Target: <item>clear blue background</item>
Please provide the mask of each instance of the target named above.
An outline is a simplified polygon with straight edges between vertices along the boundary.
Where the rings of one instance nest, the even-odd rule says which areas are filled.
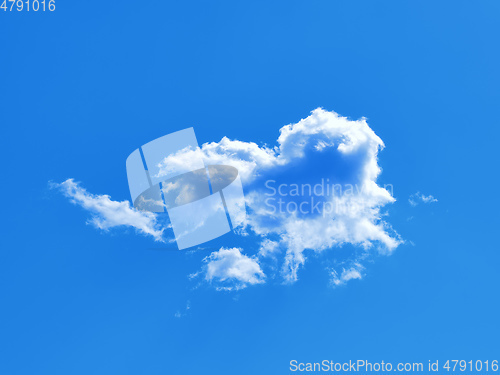
[[[430,359],[499,359],[499,326],[498,165],[498,136],[500,3],[496,1],[209,1],[73,2],[56,0],[56,12],[0,12],[0,109],[2,177],[2,205],[0,247],[0,374],[286,374],[290,359],[306,362],[322,360],[422,361]],[[354,119],[364,116],[388,147],[380,154],[381,183],[393,183],[398,202],[390,207],[388,219],[408,243],[389,257],[378,257],[368,267],[366,278],[332,290],[323,261],[336,257],[334,250],[309,259],[294,286],[283,286],[278,279],[237,293],[221,293],[188,280],[187,275],[199,269],[201,260],[211,250],[189,253],[165,250],[148,238],[120,229],[104,234],[83,223],[89,215],[46,186],[49,180],[60,182],[72,176],[94,194],[109,194],[115,200],[129,199],[124,160],[138,146],[173,131],[194,126],[200,143],[228,138],[274,145],[280,126],[297,121],[319,105]],[[407,196],[418,191],[436,196],[440,203],[410,208]],[[246,244],[247,253],[255,252],[256,244]],[[209,247],[216,250],[221,242],[214,241]],[[181,319],[173,317],[178,310],[185,314]]]

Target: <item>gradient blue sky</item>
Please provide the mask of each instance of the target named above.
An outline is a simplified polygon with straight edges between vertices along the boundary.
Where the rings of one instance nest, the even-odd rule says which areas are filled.
[[[498,136],[500,3],[496,1],[398,1],[106,2],[96,1],[72,2],[57,0],[55,13],[0,12],[0,106],[3,214],[0,229],[0,374],[284,374],[291,359],[302,361],[365,359],[375,361],[426,361],[430,359],[499,359],[499,326],[498,167]],[[378,161],[384,170],[378,182],[393,184],[397,202],[388,208],[388,220],[406,241],[392,256],[376,256],[366,270],[366,277],[335,289],[329,286],[324,261],[336,256],[334,251],[311,257],[293,286],[270,281],[235,293],[220,293],[206,285],[197,288],[186,276],[199,270],[201,259],[220,246],[219,239],[204,251],[193,253],[163,250],[150,239],[120,228],[105,234],[85,224],[88,214],[48,187],[48,182],[75,178],[94,194],[108,194],[116,200],[130,199],[124,163],[130,152],[152,139],[194,125],[199,143],[229,138],[274,145],[280,126],[299,121],[319,106],[356,119],[364,116],[386,145]],[[439,203],[410,207],[407,198],[418,191],[438,197]],[[354,250],[346,245],[340,253]]]

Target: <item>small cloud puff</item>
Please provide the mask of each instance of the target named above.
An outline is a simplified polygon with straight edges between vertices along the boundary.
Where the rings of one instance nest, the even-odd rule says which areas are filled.
[[[193,279],[202,273],[206,281],[214,285],[217,290],[239,290],[251,285],[261,284],[265,283],[265,275],[260,266],[257,259],[242,254],[242,249],[238,248],[223,248],[212,253],[203,260],[205,264],[200,272],[189,276]]]
[[[182,312],[179,310],[178,309],[174,315],[175,318],[180,318],[184,316],[186,316],[190,309],[191,307],[189,299],[186,304],[186,306],[184,312]]]
[[[344,285],[349,281],[355,279],[362,279],[362,272],[364,268],[361,264],[356,262],[351,267],[347,268],[343,268],[341,272],[332,269],[330,272],[331,276],[331,285],[335,287],[339,286]]]
[[[431,195],[426,196],[423,194],[419,192],[416,193],[411,195],[410,196],[408,200],[408,201],[411,206],[414,207],[416,206],[421,202],[425,204],[439,202],[436,198]]]

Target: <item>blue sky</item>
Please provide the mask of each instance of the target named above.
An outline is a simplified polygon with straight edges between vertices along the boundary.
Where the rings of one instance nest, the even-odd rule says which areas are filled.
[[[498,2],[431,1],[197,2],[132,2],[108,3],[89,1],[79,4],[57,3],[55,13],[0,12],[0,122],[2,126],[3,212],[0,241],[0,374],[235,374],[287,374],[292,359],[304,362],[358,359],[393,362],[456,359],[498,359],[499,259],[497,240],[498,176],[496,167],[499,133],[495,111],[499,101],[498,47],[500,6]],[[369,126],[386,144],[377,157],[382,171],[376,183],[393,185],[396,202],[383,207],[384,218],[405,241],[389,257],[373,251],[364,266],[364,277],[333,288],[328,266],[361,251],[353,244],[309,254],[296,282],[284,285],[279,272],[269,272],[265,283],[230,292],[217,291],[210,283],[187,278],[201,269],[205,257],[222,246],[239,246],[251,257],[260,247],[255,236],[229,234],[205,245],[204,251],[178,252],[174,244],[161,244],[128,228],[115,228],[105,233],[85,224],[90,215],[48,185],[73,178],[92,194],[108,194],[116,202],[130,199],[124,160],[134,149],[162,135],[193,126],[200,145],[227,138],[275,147],[281,126],[297,123],[319,106],[355,121],[366,116]],[[412,206],[408,200],[416,192],[438,198],[437,202]]]

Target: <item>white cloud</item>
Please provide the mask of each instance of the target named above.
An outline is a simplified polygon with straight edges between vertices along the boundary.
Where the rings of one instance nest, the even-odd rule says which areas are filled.
[[[347,244],[352,244],[366,249],[374,247],[383,253],[389,253],[402,243],[400,238],[383,219],[382,207],[395,201],[387,189],[377,185],[376,180],[381,171],[378,165],[378,153],[385,145],[368,125],[365,118],[356,121],[350,120],[335,113],[318,108],[308,117],[296,123],[282,127],[275,148],[261,147],[251,142],[234,141],[224,138],[219,142],[203,144],[200,151],[206,164],[226,164],[236,167],[241,175],[246,192],[246,199],[249,210],[246,227],[265,240],[271,235],[277,247],[286,249],[282,265],[282,275],[285,281],[294,282],[298,277],[298,269],[306,262],[306,251],[321,251]],[[316,197],[322,204],[318,211],[304,213],[287,210],[271,213],[266,194],[271,192],[264,183],[270,180],[274,181],[274,188],[284,184],[301,186],[305,183],[316,184],[321,180],[331,184],[340,184],[344,189],[341,194]],[[289,193],[283,200],[293,206],[310,200],[309,196],[291,197]],[[261,251],[261,255],[267,254],[266,245]],[[313,207],[312,201],[307,207]]]
[[[340,273],[334,270],[331,270],[331,282],[332,286],[336,286],[345,285],[349,281],[355,279],[362,279],[362,272],[364,268],[361,264],[356,262],[351,267],[347,268],[343,268]]]
[[[206,281],[214,283],[218,289],[240,289],[250,285],[264,283],[265,276],[261,268],[268,257],[279,261],[282,279],[287,282],[297,281],[299,270],[311,252],[320,252],[350,244],[367,250],[374,249],[383,254],[389,254],[403,242],[387,221],[383,208],[396,200],[391,195],[392,187],[378,186],[377,179],[382,170],[378,164],[378,152],[384,148],[384,144],[363,118],[355,121],[318,107],[307,117],[294,124],[283,126],[275,146],[260,146],[255,143],[225,138],[218,142],[206,143],[196,150],[186,149],[169,156],[158,165],[160,176],[187,165],[196,157],[202,157],[206,165],[213,164],[226,164],[237,168],[244,186],[248,215],[243,229],[238,234],[253,234],[261,245],[257,257],[244,256],[238,248],[220,249],[206,258],[203,270],[193,276],[204,274]],[[73,193],[67,193],[75,202],[95,213],[93,224],[103,229],[119,225],[133,226],[157,239],[161,238],[163,230],[158,229],[154,214],[138,212],[132,209],[127,202],[113,202],[106,196],[93,196],[77,186],[71,179],[60,185]],[[342,189],[333,193],[317,194],[311,189],[320,183],[326,186],[338,186]],[[337,279],[342,282],[361,277],[360,268],[340,274]],[[278,199],[282,199],[285,207],[307,207],[305,212],[290,209],[278,210]],[[286,186],[282,190],[286,195],[268,195],[274,191],[269,186],[277,193],[280,186]],[[434,196],[422,196],[418,199],[434,201]],[[295,188],[302,193],[296,195],[292,194]],[[275,198],[271,205],[268,198]]]
[[[87,223],[103,230],[108,230],[111,228],[122,226],[127,226],[135,228],[140,233],[151,236],[157,241],[164,242],[163,235],[164,230],[157,222],[155,214],[148,212],[139,211],[131,207],[129,201],[124,201],[120,202],[111,200],[110,196],[106,195],[96,195],[89,193],[71,178],[61,183],[50,183],[51,188],[57,188],[75,204],[80,206],[89,211],[93,215]]]
[[[238,248],[223,248],[212,253],[204,259],[205,264],[202,270],[205,280],[215,285],[218,290],[237,290],[242,289],[249,285],[261,284],[265,282],[265,275],[260,266],[257,259],[249,257],[241,253],[242,249]],[[199,273],[190,276],[195,278]]]
[[[415,207],[416,206],[421,202],[426,204],[429,203],[434,203],[439,201],[436,198],[431,195],[426,196],[423,194],[419,192],[416,193],[409,196],[411,197],[408,200],[411,206]]]
[[[243,180],[248,181],[258,177],[260,170],[275,167],[283,162],[277,159],[275,150],[264,147],[260,147],[256,144],[252,142],[243,142],[236,140],[231,140],[224,136],[220,142],[204,143],[201,148],[194,149],[186,148],[168,156],[158,165],[159,170],[158,175],[159,177],[168,175],[173,171],[180,169],[185,165],[189,165],[192,160],[204,159],[206,164],[230,165],[238,169],[240,175]]]
[[[279,242],[270,240],[270,239],[265,238],[260,244],[259,253],[258,252],[259,257],[268,257],[274,255],[278,252],[279,252]]]

